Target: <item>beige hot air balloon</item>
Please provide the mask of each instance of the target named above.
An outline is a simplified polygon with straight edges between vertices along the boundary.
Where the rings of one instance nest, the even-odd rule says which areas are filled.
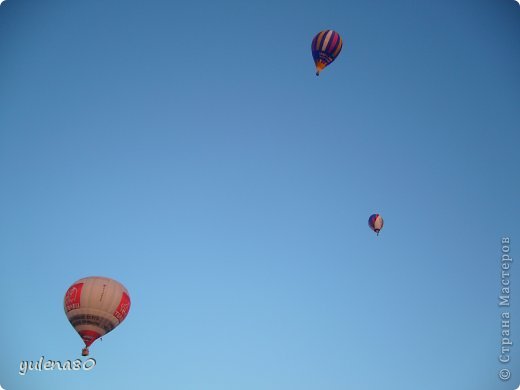
[[[383,219],[380,214],[373,214],[369,217],[368,224],[369,226],[378,236],[380,231],[383,227],[384,223]]]
[[[120,283],[115,280],[104,277],[87,277],[77,281],[68,289],[64,299],[64,309],[68,319],[85,343],[85,347],[82,351],[83,356],[89,355],[89,347],[95,340],[110,332],[124,320],[129,312],[131,303],[129,294],[126,288]]]

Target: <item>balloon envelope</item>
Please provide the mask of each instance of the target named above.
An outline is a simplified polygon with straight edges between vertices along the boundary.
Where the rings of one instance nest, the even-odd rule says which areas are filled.
[[[371,229],[378,234],[383,227],[384,223],[383,219],[382,219],[381,215],[377,214],[374,214],[369,217],[368,224]]]
[[[316,76],[327,66],[334,61],[341,51],[342,47],[342,39],[338,33],[332,30],[325,30],[318,33],[314,38],[311,45],[312,54],[316,67]]]
[[[88,348],[95,340],[110,332],[120,324],[126,317],[130,309],[131,302],[129,294],[126,288],[120,283],[107,277],[87,277],[79,280],[69,287],[64,298],[64,309],[69,321],[83,340],[85,344],[82,354],[85,356],[89,353]]]

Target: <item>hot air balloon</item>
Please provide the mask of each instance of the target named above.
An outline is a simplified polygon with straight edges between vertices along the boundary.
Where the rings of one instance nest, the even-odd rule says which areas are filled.
[[[378,235],[381,229],[383,228],[384,222],[380,214],[374,214],[369,217],[368,224],[371,229]]]
[[[327,66],[334,61],[339,54],[342,48],[342,39],[338,33],[332,30],[325,30],[318,33],[314,38],[311,46],[312,54],[316,67],[316,75],[319,76],[319,73]]]
[[[126,317],[130,309],[131,302],[127,289],[120,283],[115,280],[104,277],[87,277],[77,281],[69,287],[64,298],[64,309],[68,319],[85,343],[85,347],[82,351],[83,356],[89,355],[89,347],[94,341],[108,333],[118,326]]]

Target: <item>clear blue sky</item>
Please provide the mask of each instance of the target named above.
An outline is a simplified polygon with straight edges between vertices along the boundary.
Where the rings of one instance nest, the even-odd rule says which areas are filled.
[[[520,283],[520,263],[512,263],[512,300],[512,379],[504,384],[498,379],[500,338],[500,237],[511,236],[513,257],[520,260],[519,201],[520,6],[514,0],[366,1],[136,1],[6,0],[0,9],[0,383],[6,390],[53,389],[304,390],[513,390],[520,382]],[[82,342],[63,314],[63,296],[72,282],[89,275],[111,276],[126,285],[133,300],[126,322],[90,348],[97,365],[90,372],[18,372],[21,360],[80,358]],[[323,28],[339,31],[345,44],[337,60],[316,78],[310,48],[312,37]],[[366,225],[373,212],[381,213],[386,224],[378,238]]]

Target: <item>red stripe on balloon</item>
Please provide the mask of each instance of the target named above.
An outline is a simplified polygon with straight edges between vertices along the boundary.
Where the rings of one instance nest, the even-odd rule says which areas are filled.
[[[336,47],[335,46],[338,40],[339,36],[340,35],[333,31],[332,36],[330,40],[325,51],[330,54],[332,54],[334,51]]]
[[[123,292],[121,300],[113,315],[121,322],[125,319],[130,309],[131,302],[130,299],[129,295],[124,292]]]
[[[80,301],[82,289],[84,283],[79,283],[70,287],[67,292],[65,296],[65,311],[68,312],[72,310],[77,309],[80,307]]]
[[[97,339],[102,336],[98,333],[98,332],[90,330],[83,330],[78,332],[83,340],[86,346],[87,347],[88,347]]]

